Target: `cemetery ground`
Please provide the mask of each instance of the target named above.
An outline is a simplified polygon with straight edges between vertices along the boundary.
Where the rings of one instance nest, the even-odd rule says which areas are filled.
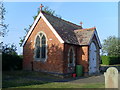
[[[104,76],[105,75],[101,74],[97,76],[81,77],[72,78],[74,77],[66,78],[62,78],[50,75],[43,73],[32,71],[4,71],[2,74],[2,87],[5,88],[103,88],[105,87],[104,80]]]

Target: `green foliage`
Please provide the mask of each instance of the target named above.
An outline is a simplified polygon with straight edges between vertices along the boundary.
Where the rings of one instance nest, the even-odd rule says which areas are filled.
[[[53,15],[55,14],[55,11],[51,9],[47,6],[45,7],[44,7],[43,11],[48,14]]]
[[[8,70],[21,70],[22,68],[22,57],[21,57],[17,55],[12,55],[3,53],[2,56],[2,69],[3,71]]]
[[[4,5],[2,1],[0,1],[0,29],[1,27],[0,33],[0,37],[4,37],[5,35],[8,31],[7,29],[8,25],[4,23],[6,10],[5,9]]]
[[[47,6],[45,6],[42,11],[50,15],[55,16],[59,18],[61,18],[61,16],[60,16],[56,14],[55,15],[55,11],[51,9]],[[33,16],[34,20],[35,20],[38,15],[40,11],[39,7],[38,10],[38,11],[37,15]]]
[[[7,44],[3,46],[2,51],[2,70],[18,70],[22,69],[22,56],[19,56],[16,51],[17,49],[15,45],[14,44],[10,45],[7,45]]]
[[[23,38],[21,37],[20,36],[20,40],[19,44],[21,47],[24,40],[25,36]]]
[[[120,64],[120,57],[115,56],[111,56],[109,57],[110,59],[110,65],[119,64]]]
[[[102,50],[102,54],[106,54],[105,53],[110,56],[120,56],[120,39],[114,36],[111,36],[109,37],[103,41]]]
[[[102,62],[102,64],[107,65],[111,64],[110,63],[109,58],[108,56],[101,56]]]
[[[114,56],[101,56],[103,66],[104,65],[109,65],[120,64],[120,57]]]
[[[51,9],[47,6],[45,6],[42,11],[50,15],[55,16],[59,18],[61,18],[61,16],[60,16],[56,14],[55,15],[55,11]],[[37,15],[33,16],[34,21],[35,20],[40,12],[40,9],[38,7]],[[20,42],[19,45],[21,46],[24,40],[25,36],[22,37],[24,38],[20,38]],[[29,30],[32,25],[29,25],[29,27],[24,29],[26,33],[27,34]]]
[[[12,55],[17,55],[17,51],[16,53],[17,48],[14,44],[10,45],[8,44],[4,44],[6,45],[2,46],[2,53],[5,54],[3,53],[7,54]]]
[[[45,7],[44,8],[42,11],[50,15],[56,16],[55,15],[55,11],[51,9],[47,6]],[[35,20],[40,12],[40,11],[39,7],[38,10],[37,15],[33,16],[34,21]]]

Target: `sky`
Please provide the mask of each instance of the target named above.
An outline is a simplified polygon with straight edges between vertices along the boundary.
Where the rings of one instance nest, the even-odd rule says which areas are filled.
[[[9,31],[5,37],[3,39],[4,44],[10,44],[14,43],[17,47],[17,50],[18,54],[22,54],[22,46],[21,48],[19,44],[20,40],[20,37],[23,37],[25,34],[24,28],[28,28],[28,26],[32,24],[34,20],[33,21],[33,16],[37,14],[38,8],[39,8],[41,3],[45,6],[47,6],[51,9],[56,11],[55,12],[56,14],[61,16],[61,18],[74,23],[78,25],[81,25],[79,24],[82,20],[83,24],[83,28],[87,28],[96,27],[98,35],[100,39],[101,43],[102,43],[104,39],[105,39],[109,36],[114,36],[112,35],[118,36],[118,3],[116,2],[5,2],[4,5],[7,11],[5,17],[5,23],[10,25],[9,26],[8,29]]]

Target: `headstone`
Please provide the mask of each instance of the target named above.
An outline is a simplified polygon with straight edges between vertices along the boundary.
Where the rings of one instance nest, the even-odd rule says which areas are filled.
[[[106,72],[104,73],[105,79],[105,88],[118,88],[118,72],[117,68],[113,67],[109,67],[111,68],[108,68]]]

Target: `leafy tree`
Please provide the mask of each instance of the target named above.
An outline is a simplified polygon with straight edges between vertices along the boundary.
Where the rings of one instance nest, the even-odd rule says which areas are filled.
[[[6,34],[8,31],[7,29],[8,25],[4,23],[5,19],[5,15],[6,11],[4,5],[2,1],[0,1],[0,39],[2,39]],[[1,41],[3,40],[0,40],[0,54],[1,56],[3,42]]]
[[[0,1],[0,29],[1,27],[0,33],[0,37],[4,37],[7,32],[8,32],[7,29],[8,25],[4,23],[6,10],[5,9],[4,5],[2,1]]]
[[[23,59],[22,55],[18,55],[16,51],[17,49],[17,48],[14,44],[10,45],[11,44],[5,44],[4,46],[3,44],[2,51],[2,70],[21,70],[22,68],[22,59]]]
[[[3,43],[0,39],[0,57],[0,59],[2,55],[2,71],[3,70],[18,70],[22,69],[22,58],[20,55],[19,57],[16,51],[17,49],[15,45],[13,44],[11,45],[7,44],[3,45]],[[7,31],[8,26],[9,25],[5,24],[5,15],[6,11],[4,5],[4,4],[1,0],[0,2],[0,38],[1,39],[7,34],[8,30]],[[2,54],[1,53],[2,51]]]
[[[13,55],[17,55],[17,51],[16,53],[17,50],[17,48],[14,44],[8,45],[10,44],[6,44],[2,46],[2,53],[5,54]]]
[[[25,34],[26,35],[28,32],[31,26],[30,24],[28,27],[29,28],[24,28]],[[20,40],[19,45],[21,46],[24,40],[25,36],[19,38],[21,39]]]
[[[44,8],[42,11],[50,15],[56,16],[58,15],[55,15],[55,11],[51,9],[47,6],[45,7]],[[34,20],[35,20],[38,15],[40,11],[39,7],[38,10],[38,11],[37,15],[33,16]]]
[[[104,39],[102,46],[103,46],[102,49],[102,54],[106,54],[105,53],[110,56],[120,56],[120,38],[118,38],[114,36],[110,36],[106,39]]]
[[[55,16],[59,18],[60,18],[62,17],[56,14],[55,15],[55,11],[51,9],[47,6],[45,6],[42,11],[43,12],[44,12],[50,15]],[[20,36],[20,41],[19,45],[21,46],[24,40],[25,36],[24,35],[22,39]],[[25,32],[25,34],[27,34],[29,30],[32,25],[28,25],[30,26],[28,28],[24,28]],[[37,15],[33,16],[34,21],[35,20],[40,12],[40,11],[39,7],[38,10]]]

